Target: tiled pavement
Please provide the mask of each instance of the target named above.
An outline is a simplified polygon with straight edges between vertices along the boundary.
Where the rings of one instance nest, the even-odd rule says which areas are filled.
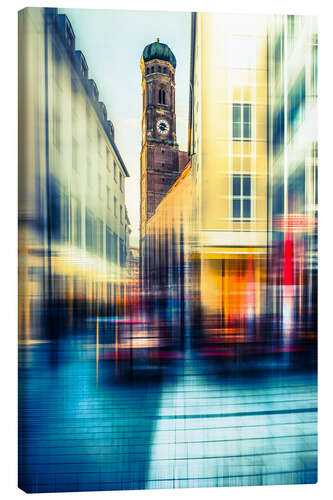
[[[67,344],[57,350],[56,362],[50,354],[50,345],[31,346],[20,371],[21,394],[20,405],[20,487],[29,492],[155,488],[304,483],[316,482],[316,381],[313,374],[278,372],[255,378],[215,375],[210,367],[197,360],[188,359],[168,375],[125,383],[114,382],[111,372],[112,362],[103,362],[99,368],[99,381],[96,386],[96,366],[93,350],[75,342],[71,350]]]
[[[230,486],[274,484],[310,483],[316,481],[317,438],[316,433],[316,388],[312,376],[284,374],[267,377],[258,381],[230,380],[226,383],[207,373],[199,376],[193,368],[198,365],[190,361],[182,377],[166,384],[163,388],[156,428],[153,439],[147,488]]]

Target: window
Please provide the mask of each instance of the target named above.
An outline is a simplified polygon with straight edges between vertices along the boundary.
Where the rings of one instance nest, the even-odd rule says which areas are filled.
[[[236,140],[250,140],[252,131],[251,130],[251,104],[233,104],[233,138]]]
[[[293,86],[289,94],[288,99],[288,135],[290,140],[292,136],[296,131],[305,118],[305,98],[306,94],[305,83],[305,71],[304,69],[301,75]]]
[[[151,71],[151,73],[154,73],[154,66],[152,66]]]
[[[115,160],[114,159],[113,164],[114,175],[114,179],[117,183],[117,165]]]
[[[108,171],[112,170],[111,169],[111,165],[110,163],[111,161],[111,157],[109,149],[106,146],[106,166]]]
[[[96,227],[96,223],[94,218],[91,212],[87,209],[86,210],[86,249],[89,251],[93,252],[95,249],[95,243],[96,239],[95,237]]]
[[[51,185],[50,187],[51,191],[50,195],[51,201],[50,213],[51,235],[52,239],[58,241],[61,237],[61,223],[62,205],[61,192],[59,187],[57,183],[51,180]]]
[[[272,207],[272,213],[273,217],[284,214],[284,186],[283,179],[278,177],[276,177],[273,181]]]
[[[149,74],[150,71],[148,66],[146,69],[146,74]]]
[[[305,168],[305,164],[301,163],[288,177],[288,212],[291,213],[301,214],[305,214],[305,197],[306,185]]]
[[[167,70],[167,69],[165,66],[163,69],[163,73],[166,74]]]
[[[234,139],[239,138],[241,138],[241,119],[242,105],[240,104],[233,104],[233,137]]]
[[[113,261],[116,263],[118,263],[118,237],[114,232],[113,234]]]
[[[110,209],[111,207],[111,191],[109,187],[107,185],[106,191],[107,189],[107,208]]]
[[[123,191],[123,175],[119,170],[119,178],[120,190]]]
[[[117,217],[117,199],[115,195],[114,198],[114,216]]]
[[[232,178],[232,217],[235,219],[247,219],[251,218],[251,195],[252,191],[251,180],[251,176],[243,174],[235,174]]]
[[[165,91],[164,89],[160,89],[159,92],[159,104],[166,104]]]
[[[108,260],[111,260],[112,256],[112,233],[110,228],[107,224],[106,226],[106,256]]]
[[[256,65],[256,42],[255,38],[233,37],[231,43],[230,58],[231,66],[235,68],[243,69],[254,68]]]
[[[124,265],[125,267],[126,261],[125,245],[123,239],[119,238],[119,248],[120,260],[120,264],[123,268]]]
[[[282,107],[277,111],[275,112],[273,120],[273,150],[274,154],[276,153],[283,144],[284,142],[284,107]]]
[[[120,223],[123,224],[123,208],[120,204]]]
[[[161,66],[158,66],[158,72],[161,73]]]
[[[249,104],[244,104],[243,107],[243,138],[246,139],[250,139],[251,137],[251,105]]]

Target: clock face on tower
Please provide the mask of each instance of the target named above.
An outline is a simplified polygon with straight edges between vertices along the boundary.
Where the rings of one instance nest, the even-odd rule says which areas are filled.
[[[157,130],[160,134],[165,135],[169,132],[169,128],[170,128],[168,123],[167,120],[163,119],[159,119],[161,120],[158,120],[156,126],[157,126]]]

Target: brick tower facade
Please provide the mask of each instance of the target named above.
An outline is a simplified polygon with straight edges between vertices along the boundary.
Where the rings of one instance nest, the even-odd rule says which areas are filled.
[[[145,47],[141,60],[143,106],[142,127],[141,172],[140,187],[141,191],[140,224],[141,262],[144,251],[145,226],[148,220],[154,213],[158,205],[178,177],[185,165],[188,153],[180,152],[177,142],[176,133],[175,92],[175,80],[176,58],[168,46],[157,41]]]

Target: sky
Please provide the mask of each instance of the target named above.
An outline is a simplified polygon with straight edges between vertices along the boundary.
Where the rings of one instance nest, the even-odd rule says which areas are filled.
[[[71,22],[75,35],[75,48],[83,52],[89,68],[89,77],[94,79],[99,90],[99,98],[106,105],[108,116],[115,126],[115,141],[131,177],[125,181],[126,202],[132,229],[131,246],[138,246],[140,213],[140,167],[142,99],[140,60],[144,47],[160,38],[160,42],[167,44],[173,52],[177,60],[175,79],[176,87],[177,141],[181,150],[187,150],[190,55],[190,12],[180,12],[101,10],[81,9],[59,9],[59,13],[65,13]]]

